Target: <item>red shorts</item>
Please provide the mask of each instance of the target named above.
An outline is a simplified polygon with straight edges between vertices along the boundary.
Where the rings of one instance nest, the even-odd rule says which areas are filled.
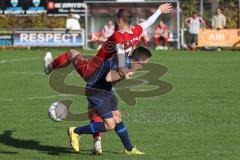
[[[103,60],[97,57],[95,57],[91,59],[86,58],[84,57],[80,54],[78,54],[73,60],[73,65],[76,70],[86,82],[90,77],[90,76],[94,74],[97,69],[103,64]]]

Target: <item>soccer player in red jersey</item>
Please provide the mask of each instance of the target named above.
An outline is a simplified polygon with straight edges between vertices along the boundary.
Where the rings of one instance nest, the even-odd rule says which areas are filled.
[[[117,14],[117,28],[113,35],[109,37],[107,41],[103,45],[96,55],[96,56],[91,59],[85,58],[82,54],[75,50],[71,49],[65,53],[61,54],[57,58],[53,60],[51,53],[48,51],[46,55],[44,59],[45,74],[49,74],[55,69],[62,68],[66,66],[72,62],[76,70],[86,82],[94,73],[95,73],[104,62],[115,55],[117,55],[118,59],[118,71],[121,76],[123,76],[127,74],[129,70],[125,65],[125,55],[130,55],[131,51],[136,44],[139,43],[139,36],[157,20],[161,13],[167,13],[171,12],[172,8],[171,3],[166,3],[159,6],[159,8],[155,11],[153,15],[151,16],[145,21],[139,24],[132,26],[130,25],[132,16],[130,11],[127,9],[120,9]],[[95,120],[99,121],[98,117],[94,115],[90,115],[90,120],[96,122]],[[99,137],[99,132],[95,134]]]
[[[163,21],[160,21],[158,25],[155,28],[155,32],[154,39],[156,47],[156,49],[167,49],[168,41],[168,29],[167,25],[164,24]],[[160,44],[159,46],[159,40],[163,41],[163,43],[164,47],[163,48]]]
[[[94,73],[103,62],[110,58],[115,54],[117,54],[119,59],[118,60],[118,64],[120,73],[124,73],[125,69],[125,59],[124,61],[125,55],[130,55],[132,49],[139,41],[139,36],[157,20],[161,13],[169,13],[172,9],[172,4],[166,3],[159,6],[159,8],[155,11],[153,15],[151,16],[145,21],[141,23],[134,26],[130,26],[132,14],[128,9],[120,9],[117,14],[117,26],[118,30],[115,31],[112,36],[111,35],[93,59],[88,59],[83,56],[78,51],[70,49],[69,51],[60,55],[54,60],[52,60],[52,56],[50,52],[47,53],[44,59],[45,61],[45,70],[46,74],[50,74],[52,70],[65,67],[67,65],[72,62],[75,68],[82,77],[87,81],[90,76]]]

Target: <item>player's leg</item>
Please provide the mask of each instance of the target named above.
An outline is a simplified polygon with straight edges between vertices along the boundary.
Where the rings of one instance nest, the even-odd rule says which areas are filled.
[[[154,38],[155,46],[158,46],[159,44],[159,36],[158,35],[154,35]]]
[[[75,128],[74,131],[76,133],[79,135],[86,134],[95,134],[101,132],[113,131],[116,125],[115,120],[114,120],[112,112],[108,112],[110,113],[106,113],[103,115],[101,115],[101,118],[104,120],[101,122],[93,122],[87,125],[80,127]]]
[[[126,129],[122,120],[121,115],[119,111],[120,110],[115,110],[117,111],[113,111],[113,116],[115,120],[116,124],[115,131],[117,133],[123,144],[125,149],[128,151],[132,151],[133,147],[130,140],[127,129]]]
[[[53,60],[51,52],[47,52],[44,58],[44,62],[45,72],[46,74],[50,74],[52,70],[59,68],[62,68],[66,66],[78,55],[80,55],[80,52],[79,52],[75,50],[71,49],[66,52],[61,54]]]
[[[78,73],[82,76],[85,81],[89,81],[87,80],[97,71],[99,67],[101,67],[104,62],[104,60],[103,60],[97,56],[96,56],[91,59],[87,59],[89,60],[85,61],[80,58],[80,60],[78,60],[80,56],[78,56],[73,60],[73,64]]]
[[[159,35],[155,35],[154,37],[155,47],[156,45],[155,49],[158,50],[162,49],[162,46],[160,46],[160,41],[161,37]]]
[[[193,40],[194,38],[193,42],[194,40],[193,47],[195,50],[198,44],[198,35],[197,34],[193,34],[193,38],[194,36]]]
[[[120,110],[115,110],[117,111],[113,111],[113,116],[116,123],[115,132],[117,133],[123,144],[125,149],[125,153],[128,154],[146,154],[140,151],[136,148],[132,146],[128,133],[127,128],[125,127],[121,117],[121,115],[119,111]]]
[[[112,109],[113,117],[115,121],[116,125],[115,127],[115,131],[118,135],[121,140],[121,141],[124,146],[126,155],[127,154],[143,154],[145,153],[141,152],[132,146],[132,144],[129,137],[127,129],[124,124],[122,120],[121,114],[119,110],[118,109],[117,104],[117,100],[114,94],[112,94],[110,100]]]
[[[100,132],[96,132],[98,133],[93,134],[93,138],[94,142],[92,150],[92,153],[97,155],[102,154],[102,147],[101,143],[102,137],[102,133]],[[91,123],[100,122],[104,121],[95,113],[95,112],[90,109],[92,108],[89,108],[89,118]]]
[[[70,140],[71,144],[75,151],[79,151],[79,146],[78,137],[82,135],[83,134],[95,134],[101,132],[105,132],[109,131],[114,130],[115,126],[115,120],[113,119],[113,115],[112,113],[109,99],[105,91],[98,90],[89,88],[87,88],[86,91],[87,98],[90,106],[95,109],[97,115],[101,117],[104,121],[102,122],[94,122],[84,126],[80,127],[73,127],[69,128],[69,132]]]
[[[104,122],[97,122],[91,123],[87,125],[79,127],[71,127],[68,129],[69,139],[70,137],[70,142],[72,146],[75,151],[79,151],[79,140],[82,134],[95,134],[101,132],[105,132],[114,130],[115,126],[115,121],[112,116],[111,118],[104,118]]]
[[[192,50],[193,48],[194,41],[193,34],[189,33],[189,47],[188,45],[189,50]]]
[[[163,37],[164,50],[167,50],[168,48],[168,37]]]

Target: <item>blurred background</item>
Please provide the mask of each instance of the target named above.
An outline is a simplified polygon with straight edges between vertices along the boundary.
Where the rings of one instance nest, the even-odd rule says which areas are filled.
[[[132,24],[134,25],[147,19],[156,9],[160,3],[171,2],[175,9],[171,14],[161,16],[155,24],[139,38],[142,40],[142,44],[150,48],[159,50],[164,49],[179,49],[194,50],[198,48],[211,49],[232,48],[237,48],[240,34],[238,29],[240,26],[239,0],[154,0],[133,0],[129,1],[123,0],[113,0],[101,1],[89,0],[87,1],[75,0],[0,0],[0,46],[23,47],[32,47],[36,46],[51,47],[66,47],[70,46],[81,47],[88,49],[95,49],[100,48],[101,44],[111,35],[114,24],[115,16],[119,8],[127,8],[131,9],[133,16]]]

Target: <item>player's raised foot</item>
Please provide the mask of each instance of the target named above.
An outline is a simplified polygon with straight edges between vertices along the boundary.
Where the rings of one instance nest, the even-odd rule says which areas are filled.
[[[80,136],[74,132],[74,129],[77,127],[70,127],[68,130],[68,134],[70,139],[70,143],[73,149],[77,152],[79,152],[79,142]]]
[[[131,150],[133,151],[129,151],[125,149],[125,154],[130,155],[144,155],[145,153],[140,151],[135,147]]]
[[[50,74],[52,70],[52,68],[51,64],[53,60],[51,52],[47,52],[44,58],[44,70],[46,74]]]
[[[102,153],[101,139],[101,137],[98,137],[98,138],[94,140],[94,146],[93,144],[92,154],[97,155],[101,155]]]

